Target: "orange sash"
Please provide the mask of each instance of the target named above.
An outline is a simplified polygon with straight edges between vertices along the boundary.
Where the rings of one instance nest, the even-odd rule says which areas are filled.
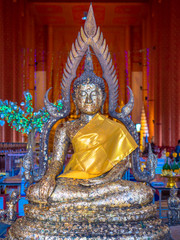
[[[100,176],[105,173],[112,169],[116,164],[122,160],[138,147],[136,143],[133,138],[122,123],[119,123],[111,120],[100,114],[96,114],[95,116],[84,128],[80,129],[73,139],[72,142],[74,150],[74,154],[65,168],[64,173],[58,177],[63,177],[79,179],[85,179],[92,178]]]

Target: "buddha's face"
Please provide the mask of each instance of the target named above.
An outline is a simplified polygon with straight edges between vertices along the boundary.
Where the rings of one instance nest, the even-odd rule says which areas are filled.
[[[83,113],[90,114],[94,114],[98,112],[100,109],[102,105],[103,101],[103,96],[102,91],[97,85],[90,83],[92,84],[88,84],[80,85],[79,86],[76,90],[75,95],[75,102],[76,106],[82,114]]]

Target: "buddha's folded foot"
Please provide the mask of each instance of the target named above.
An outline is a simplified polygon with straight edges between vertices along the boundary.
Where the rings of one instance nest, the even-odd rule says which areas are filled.
[[[128,207],[138,205],[145,205],[151,202],[153,198],[153,192],[151,188],[145,184],[139,182],[139,183],[135,182],[122,180],[118,180],[114,182],[107,183],[89,187],[83,186],[78,184],[78,181],[71,179],[59,179],[56,187],[53,193],[48,200],[51,205],[52,206],[60,209],[69,207],[73,205],[77,207],[82,206],[86,207],[89,206],[94,207],[107,206],[111,206]]]

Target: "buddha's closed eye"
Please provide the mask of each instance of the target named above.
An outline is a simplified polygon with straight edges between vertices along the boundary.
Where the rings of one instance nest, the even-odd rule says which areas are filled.
[[[80,96],[86,96],[88,94],[84,91],[81,91],[80,94]]]

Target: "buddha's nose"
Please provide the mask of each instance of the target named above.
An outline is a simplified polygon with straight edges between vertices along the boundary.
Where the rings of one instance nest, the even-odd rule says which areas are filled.
[[[86,101],[84,102],[88,103],[92,103],[91,95],[89,94],[87,94],[86,99]]]

